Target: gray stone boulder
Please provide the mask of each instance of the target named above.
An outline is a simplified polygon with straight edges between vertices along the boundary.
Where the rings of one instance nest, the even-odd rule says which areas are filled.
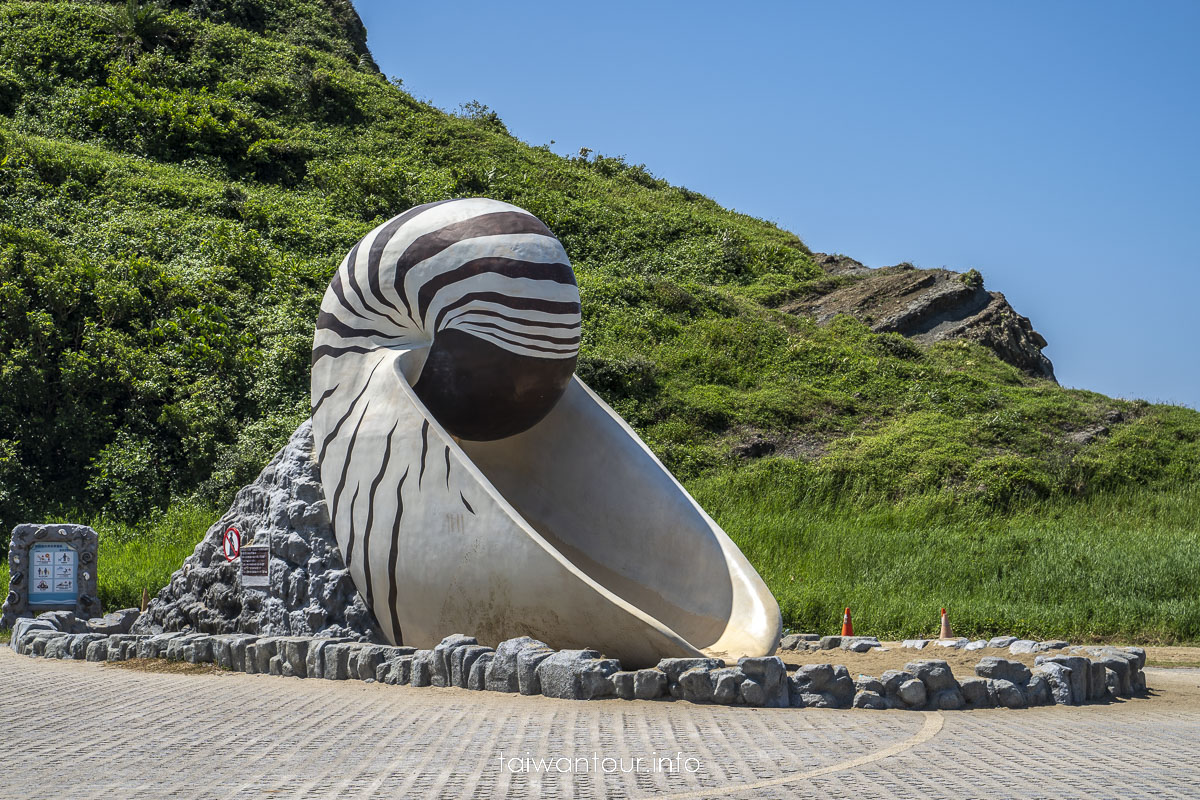
[[[1070,670],[1072,704],[1080,704],[1090,699],[1090,688],[1091,662],[1086,658],[1079,656],[1067,656],[1060,655],[1051,657],[1040,656],[1035,659],[1035,663],[1040,666],[1050,663],[1057,663]]]
[[[542,660],[536,669],[543,696],[564,699],[594,699],[613,695],[614,689],[610,676],[619,670],[619,662],[613,659],[603,659],[597,650],[565,650],[556,652]]]
[[[1054,702],[1050,690],[1049,684],[1045,676],[1039,673],[1033,673],[1028,682],[1023,688],[1027,706],[1037,706],[1050,704]]]
[[[432,685],[431,681],[434,662],[436,658],[433,650],[417,650],[413,655],[410,676],[410,685],[414,687],[427,687]]]
[[[348,666],[351,679],[376,681],[376,672],[378,668],[384,661],[390,648],[382,645],[364,645],[353,654]]]
[[[906,682],[916,678],[912,674],[897,670],[888,670],[883,672],[879,679],[884,688],[884,695],[892,708],[906,708],[909,706],[898,697],[899,687]],[[921,705],[925,703],[923,683],[921,690],[922,694]]]
[[[1105,667],[1106,673],[1105,679],[1108,693],[1113,697],[1117,697],[1121,696],[1122,690],[1121,679],[1117,672],[1111,668]]]
[[[1020,686],[1011,681],[997,678],[992,680],[991,687],[995,697],[997,705],[1007,708],[1023,708],[1028,704],[1025,695]]]
[[[819,638],[819,648],[822,650],[827,650],[840,648],[842,643],[843,637],[839,635],[830,635]]]
[[[377,668],[377,681],[387,685],[409,685],[412,681],[412,671],[415,655],[415,653],[394,656]]]
[[[554,654],[555,651],[548,647],[528,647],[518,651],[516,664],[517,668],[518,692],[523,695],[534,695],[541,694],[540,680],[537,671],[542,661]]]
[[[1107,669],[1103,663],[1096,661],[1089,661],[1088,697],[1090,701],[1097,701],[1105,699],[1108,694]]]
[[[1071,675],[1072,670],[1059,663],[1045,663],[1034,667],[1033,671],[1033,678],[1041,678],[1046,682],[1050,698],[1054,704],[1069,705],[1073,703],[1073,699]]]
[[[10,648],[19,653],[25,639],[38,632],[55,632],[60,630],[55,623],[48,619],[19,618],[13,623],[10,641]]]
[[[475,691],[482,691],[487,689],[486,685],[487,681],[486,676],[488,668],[495,655],[494,651],[488,649],[487,651],[478,655],[471,664],[467,679],[466,688]]]
[[[139,640],[137,651],[137,658],[158,658],[165,657],[167,647],[170,641],[185,636],[183,632],[168,632],[143,638]]]
[[[730,705],[747,702],[747,697],[750,705],[764,706],[766,702],[766,696],[761,684],[748,679],[740,667],[733,666],[720,668],[709,673],[713,691],[712,696],[712,701],[719,704]],[[744,698],[743,694],[743,686],[747,694]]]
[[[668,678],[665,672],[656,668],[648,668],[637,671],[634,678],[634,698],[642,700],[652,700],[663,696],[667,693],[668,683]]]
[[[65,639],[72,634],[60,631],[46,631],[40,632],[31,637],[30,642],[30,654],[36,656],[44,657],[48,646],[59,640]]]
[[[308,678],[316,679],[323,678],[328,674],[337,674],[339,653],[331,649],[336,645],[346,643],[346,638],[322,638],[309,640],[303,655],[304,659],[304,675]],[[247,647],[247,672],[250,672],[250,649],[256,646],[250,643]],[[291,655],[287,650],[287,644],[285,640],[285,652],[291,661]]]
[[[976,675],[985,678],[1006,680],[1018,685],[1024,685],[1030,679],[1031,673],[1028,667],[1020,662],[992,656],[982,658],[975,668]]]
[[[122,661],[126,660],[129,644],[136,642],[136,637],[126,634],[114,634],[107,637],[108,646],[107,651],[106,660],[114,662]]]
[[[776,656],[754,658],[744,657],[739,660],[738,665],[746,680],[759,687],[740,690],[739,695],[749,705],[777,708],[784,708],[790,706],[790,701],[787,670],[782,660]]]
[[[882,646],[876,637],[857,636],[851,637],[843,637],[839,648],[851,652],[862,653],[867,652],[873,648]]]
[[[790,677],[790,682],[794,685],[802,688],[807,691],[819,692],[828,690],[832,685],[835,676],[833,666],[829,664],[808,664],[799,666]]]
[[[820,637],[816,634],[802,633],[794,633],[782,637],[779,646],[779,650],[808,650],[808,643],[818,642]]]
[[[104,634],[125,634],[130,632],[140,613],[138,608],[127,608],[111,612],[101,617],[88,619],[85,627],[92,632]]]
[[[928,692],[923,682],[914,677],[901,683],[897,688],[896,696],[907,708],[922,708],[928,703]]]
[[[233,671],[243,671],[245,646],[249,642],[257,638],[246,634],[226,634],[212,637],[212,643],[213,663],[221,669]],[[240,645],[240,654],[235,664],[235,644]],[[142,645],[139,642],[139,653]]]
[[[912,661],[905,665],[904,670],[912,674],[924,683],[929,693],[933,695],[943,691],[958,689],[958,685],[947,662],[943,660],[931,660]]]
[[[948,639],[939,639],[934,642],[936,646],[954,649],[963,649],[969,644],[969,640],[964,637]]]
[[[61,636],[55,637],[47,642],[45,646],[44,657],[51,658],[61,659],[69,657],[69,648],[73,634],[67,634],[65,633]]]
[[[929,640],[923,639],[909,639],[903,641],[901,646],[905,648],[922,650],[929,644]]]
[[[849,707],[855,693],[855,685],[846,668],[827,664],[812,664],[800,666],[789,679],[789,691],[790,705],[798,707],[839,708]]]
[[[964,703],[964,707],[969,709],[988,708],[995,705],[994,694],[987,679],[979,678],[965,678],[960,681],[960,689]]]
[[[86,656],[86,651],[91,642],[101,640],[107,638],[100,634],[71,634],[65,641],[66,652],[64,657],[82,661]],[[141,643],[140,641],[136,644],[140,647]]]
[[[882,695],[886,694],[886,689],[882,681],[874,677],[866,675],[860,674],[854,681],[856,692],[861,692],[865,691],[875,693]]]
[[[974,651],[983,649],[989,646],[987,640],[975,640],[966,644],[963,649],[966,651]]]
[[[987,646],[990,648],[1008,648],[1012,644],[1017,641],[1017,637],[1011,636],[998,636],[988,640]]]
[[[834,665],[834,678],[829,690],[839,703],[839,707],[849,707],[855,693],[854,682],[847,668],[843,665]]]
[[[714,669],[705,665],[693,667],[682,672],[672,687],[672,694],[684,700],[695,703],[709,703],[714,701],[715,689],[713,675],[720,667]]]
[[[1038,642],[1031,640],[1019,639],[1012,642],[1008,647],[1010,654],[1030,654],[1038,652]]]
[[[36,618],[50,623],[56,630],[66,633],[81,633],[88,632],[88,626],[82,621],[77,619],[73,611],[67,610],[56,610],[37,614]],[[95,632],[110,633],[106,631],[92,631]],[[124,631],[111,631],[115,633]]]
[[[947,663],[943,660],[931,660],[914,661],[905,665],[905,671],[911,673],[925,685],[929,697],[928,706],[941,710],[956,710],[964,707],[965,701],[962,692]]]
[[[455,650],[463,647],[478,645],[476,638],[462,634],[452,634],[443,638],[440,643],[433,648],[434,658],[432,665],[431,680],[431,685],[437,687],[447,687],[452,685],[452,655]]]
[[[666,674],[668,682],[667,688],[672,697],[683,697],[678,681],[683,672],[698,667],[708,670],[714,670],[726,666],[722,660],[713,658],[695,657],[691,658],[668,658],[660,660],[656,668]]]
[[[529,649],[550,650],[545,643],[527,636],[502,641],[495,650],[495,654],[487,668],[486,688],[491,691],[514,693],[519,692],[517,657],[522,650]]]
[[[635,685],[636,671],[617,671],[610,676],[614,690],[614,695],[621,699],[630,700],[635,699]]]
[[[852,708],[858,708],[876,710],[883,710],[888,708],[889,706],[885,698],[878,693],[866,691],[859,691],[855,695],[852,701]]]
[[[1134,667],[1129,658],[1106,655],[1096,659],[1094,663],[1099,663],[1116,675],[1116,691],[1112,692],[1116,696],[1129,697],[1133,694],[1132,678]],[[1106,686],[1108,681],[1106,676]]]
[[[450,685],[459,688],[469,688],[470,676],[474,665],[480,657],[487,655],[489,659],[494,658],[494,649],[485,646],[476,644],[457,648],[452,652],[449,658],[450,664]]]
[[[90,642],[87,646],[85,660],[91,662],[105,661],[107,658],[107,637]]]
[[[185,630],[214,634],[244,633],[261,636],[318,636],[386,644],[380,628],[353,585],[334,537],[313,452],[311,425],[307,420],[252,483],[239,491],[232,506],[212,527],[129,630],[143,635]],[[222,538],[230,525],[237,526],[244,536],[243,544],[269,544],[271,552],[269,587],[242,588],[238,563],[227,562],[222,552]]]
[[[934,694],[930,701],[930,707],[940,710],[958,710],[965,707],[965,700],[960,688],[956,687],[954,688],[940,691]]]

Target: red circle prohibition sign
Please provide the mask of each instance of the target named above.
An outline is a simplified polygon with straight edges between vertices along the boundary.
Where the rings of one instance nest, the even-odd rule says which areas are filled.
[[[230,526],[225,532],[222,545],[224,557],[231,562],[240,555],[241,541],[242,537],[240,532],[235,526]]]

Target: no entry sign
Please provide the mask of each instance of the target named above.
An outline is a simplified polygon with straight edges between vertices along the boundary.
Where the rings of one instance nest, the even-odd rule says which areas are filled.
[[[223,552],[226,559],[231,562],[239,556],[241,551],[241,533],[236,527],[230,526],[225,532],[223,539]]]

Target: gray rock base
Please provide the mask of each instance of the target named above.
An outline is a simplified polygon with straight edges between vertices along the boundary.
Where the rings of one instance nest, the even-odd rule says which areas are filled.
[[[764,707],[948,710],[1001,707],[1015,709],[1048,704],[1078,705],[1144,691],[1144,652],[1137,648],[1073,648],[1066,654],[1039,657],[1032,671],[1017,661],[986,657],[975,668],[979,677],[956,680],[945,661],[930,659],[911,662],[902,670],[889,670],[877,678],[861,675],[853,679],[844,665],[804,664],[789,675],[785,664],[777,657],[743,658],[736,667],[712,658],[664,658],[656,668],[622,672],[619,662],[592,650],[555,651],[528,636],[502,642],[495,650],[478,644],[473,637],[455,634],[428,650],[355,641],[348,638],[191,633],[125,634],[74,633],[56,628],[55,623],[71,628],[73,621],[61,616],[17,620],[10,647],[22,655],[94,661],[121,661],[133,658],[160,658],[255,674],[326,680],[356,680],[383,684],[540,694],[559,699],[595,700],[599,699],[654,700],[668,696],[691,702]]]

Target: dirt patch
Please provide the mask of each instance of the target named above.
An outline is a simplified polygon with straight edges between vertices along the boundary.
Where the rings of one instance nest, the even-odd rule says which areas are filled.
[[[858,653],[837,649],[811,652],[781,651],[777,653],[787,664],[792,665],[829,663],[845,665],[852,675],[864,674],[879,677],[886,670],[903,670],[906,663],[921,660],[946,660],[956,678],[975,677],[974,667],[984,657],[993,656],[1021,662],[1030,667],[1034,666],[1035,654],[1011,655],[1007,648],[985,648],[973,651],[963,651],[931,644],[920,650],[901,647],[900,642],[881,642],[885,650]]]
[[[769,456],[779,456],[808,461],[816,460],[824,455],[828,442],[814,435],[795,431],[783,432],[764,432],[748,426],[739,426],[728,439],[732,442],[730,449],[733,456],[740,459],[753,459]]]
[[[1172,646],[1163,646],[1159,647],[1146,647],[1147,659],[1147,667],[1175,668],[1179,667],[1200,668],[1200,647]]]
[[[186,662],[160,659],[136,658],[123,661],[104,662],[105,667],[115,668],[146,672],[176,674],[198,675],[203,674],[231,674],[227,671],[212,664],[193,664]]]

